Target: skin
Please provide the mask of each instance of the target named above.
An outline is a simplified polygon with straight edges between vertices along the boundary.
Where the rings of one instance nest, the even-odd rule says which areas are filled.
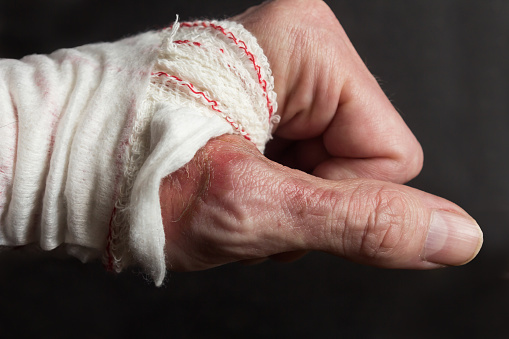
[[[268,144],[267,157],[261,154],[253,144],[236,135],[225,135],[209,141],[186,166],[163,180],[160,191],[168,268],[175,270],[201,270],[232,262],[256,263],[269,258],[290,262],[311,250],[323,251],[360,263],[390,268],[427,269],[445,265],[426,261],[423,252],[433,210],[447,211],[473,222],[470,216],[458,206],[446,200],[401,184],[415,177],[422,168],[423,155],[420,145],[361,60],[332,11],[322,0],[278,0],[263,3],[234,18],[255,35],[271,63],[275,82],[281,121],[274,131],[275,139]],[[471,260],[481,247],[482,235],[477,250],[458,264]]]

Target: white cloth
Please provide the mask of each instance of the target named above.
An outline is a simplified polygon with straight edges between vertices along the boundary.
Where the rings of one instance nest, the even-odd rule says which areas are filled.
[[[164,279],[166,267],[164,252],[165,240],[159,200],[159,187],[161,179],[186,164],[210,138],[227,133],[237,133],[254,142],[262,152],[269,137],[272,124],[275,120],[276,101],[270,67],[256,39],[238,23],[205,21],[172,25],[168,30],[146,33],[114,43],[105,43],[61,50],[47,56],[39,55],[29,56],[19,60],[0,60],[0,247],[5,248],[36,244],[47,251],[64,245],[68,252],[84,261],[102,256],[107,267],[119,271],[131,264],[141,265],[159,286]]]

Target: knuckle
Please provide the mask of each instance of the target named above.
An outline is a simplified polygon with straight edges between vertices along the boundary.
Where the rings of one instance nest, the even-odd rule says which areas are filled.
[[[395,169],[393,169],[393,173],[398,173],[398,177],[402,179],[401,182],[406,182],[414,178],[421,172],[423,165],[423,159],[424,159],[422,147],[417,143],[416,145],[406,146],[398,152]]]
[[[369,201],[367,214],[365,214],[364,223],[360,230],[362,233],[358,246],[358,250],[361,257],[379,259],[393,256],[404,244],[408,233],[412,231],[408,226],[411,215],[408,199],[403,193],[385,187],[369,193]]]
[[[406,155],[405,160],[402,166],[407,169],[407,180],[411,180],[419,174],[422,169],[423,165],[423,157],[424,159],[422,147],[418,143],[416,146],[408,150]]]
[[[414,170],[413,177],[417,176],[421,171],[423,167],[424,159],[424,155],[422,147],[419,145],[417,149],[414,153],[413,162],[413,166]]]
[[[182,202],[175,200],[176,193],[167,198],[166,205],[178,207],[178,213],[170,213],[166,219],[165,233],[168,246],[173,269],[194,270],[211,267],[244,258],[259,257],[256,246],[256,226],[252,221],[251,206],[259,202],[256,195],[258,191],[263,192],[263,181],[257,180],[259,171],[264,169],[259,160],[259,152],[241,139],[228,136],[212,139],[197,154],[187,166],[168,178],[167,188],[171,191],[176,187]]]

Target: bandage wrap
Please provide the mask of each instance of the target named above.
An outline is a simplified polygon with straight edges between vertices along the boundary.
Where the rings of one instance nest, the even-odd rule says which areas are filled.
[[[42,249],[50,250],[63,245],[72,254],[83,260],[101,256],[109,269],[119,271],[131,264],[141,265],[159,286],[165,277],[166,263],[164,255],[165,240],[158,194],[161,179],[185,165],[209,139],[227,133],[236,133],[253,142],[262,151],[269,138],[272,126],[277,120],[274,84],[268,62],[255,38],[238,23],[223,21],[201,21],[178,24],[158,32],[151,32],[110,44],[90,45],[71,50],[58,51],[49,56],[31,56],[18,61],[0,60],[0,226],[0,246],[6,248],[37,243]]]

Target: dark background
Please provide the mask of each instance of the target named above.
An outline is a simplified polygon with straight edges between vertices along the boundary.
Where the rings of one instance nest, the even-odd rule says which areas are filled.
[[[72,258],[56,258],[51,254],[5,253],[0,256],[0,338],[43,337],[51,338],[218,337],[417,338],[509,338],[509,150],[509,0],[396,0],[390,1],[330,0],[329,3],[370,69],[381,81],[382,86],[422,144],[425,152],[424,171],[410,185],[450,199],[463,207],[477,219],[484,231],[485,244],[477,259],[463,267],[428,272],[385,270],[357,265],[325,254],[315,253],[293,264],[267,263],[252,267],[232,265],[198,273],[170,273],[165,288],[156,288],[135,271],[116,276],[105,272],[99,263],[83,264]],[[50,52],[55,49],[100,41],[109,41],[149,29],[164,27],[173,21],[177,13],[184,19],[207,16],[221,18],[237,13],[259,1],[219,0],[214,1],[50,0],[0,0],[0,57],[17,58],[27,54]]]

